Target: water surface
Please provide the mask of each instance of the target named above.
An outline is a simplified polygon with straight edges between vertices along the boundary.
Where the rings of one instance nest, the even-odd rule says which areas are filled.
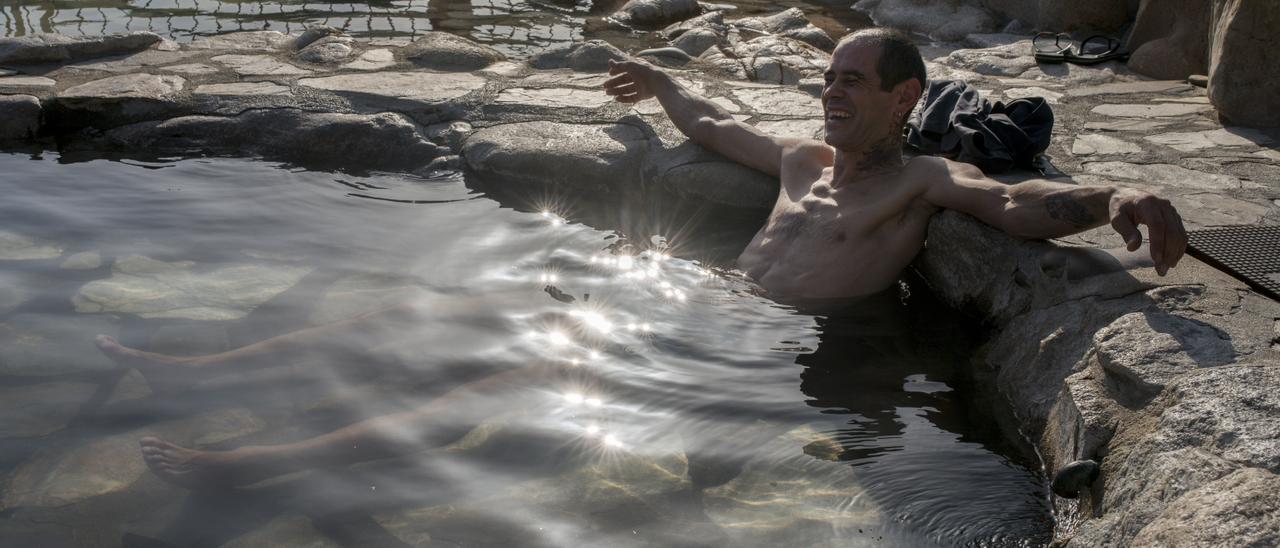
[[[834,314],[810,315],[762,297],[692,225],[657,214],[642,234],[579,223],[593,206],[494,198],[469,187],[461,177],[422,178],[311,172],[258,161],[226,159],[60,162],[57,156],[0,155],[0,418],[0,472],[5,482],[0,536],[25,545],[117,545],[149,538],[180,545],[252,545],[327,542],[356,546],[408,544],[798,546],[1040,545],[1050,537],[1043,479],[1005,447],[959,374],[973,333],[916,287],[909,297],[894,292]],[[498,374],[509,378],[496,389],[390,429],[419,447],[396,458],[297,472],[282,469],[252,487],[194,492],[167,484],[145,470],[135,441],[149,435],[208,450],[296,442],[377,417],[426,409],[460,388]],[[146,376],[108,361],[92,345],[95,334],[113,335],[126,345],[177,355],[202,355],[241,347],[294,331],[346,321],[315,344],[218,370]],[[350,319],[408,303],[417,307],[372,328]]]

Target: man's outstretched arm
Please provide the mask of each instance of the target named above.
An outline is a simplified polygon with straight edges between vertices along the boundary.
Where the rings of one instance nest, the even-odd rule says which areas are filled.
[[[631,60],[619,62],[611,60],[609,73],[613,76],[603,84],[606,92],[622,103],[634,103],[653,97],[658,99],[668,116],[679,130],[696,143],[723,155],[737,162],[776,177],[780,175],[782,154],[785,147],[797,139],[786,139],[769,136],[751,126],[739,122],[713,102],[685,88],[664,71],[644,62]]]
[[[1031,239],[1060,237],[1109,224],[1124,238],[1129,251],[1136,251],[1144,240],[1137,226],[1145,225],[1148,230],[1150,253],[1158,274],[1163,275],[1178,263],[1185,251],[1187,238],[1181,218],[1169,201],[1149,193],[1112,186],[1083,186],[1035,180],[1008,186],[988,178],[974,166],[939,159],[924,169],[932,171],[924,198],[934,205],[973,214],[984,222],[1016,236]]]

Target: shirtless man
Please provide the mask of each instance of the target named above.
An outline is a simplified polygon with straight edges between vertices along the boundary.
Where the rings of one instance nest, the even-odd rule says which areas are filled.
[[[662,71],[639,61],[612,62],[606,92],[627,104],[656,96],[676,126],[694,141],[743,164],[780,178],[782,188],[771,216],[738,259],[739,266],[772,295],[785,298],[822,299],[868,295],[889,287],[923,246],[928,219],[943,207],[963,211],[1007,232],[1030,239],[1063,236],[1110,223],[1135,251],[1143,241],[1137,225],[1149,227],[1151,257],[1159,275],[1178,264],[1187,240],[1179,217],[1169,202],[1146,193],[1113,187],[1068,185],[1035,180],[1010,186],[988,179],[974,166],[933,157],[918,157],[904,164],[901,153],[904,122],[920,97],[926,75],[918,51],[903,34],[883,29],[869,29],[849,35],[835,50],[822,95],[827,141],[772,137],[735,120],[709,100],[690,93]],[[248,483],[285,470],[346,464],[410,452],[445,443],[478,417],[498,406],[509,390],[527,387],[531,381],[557,373],[541,366],[509,371],[457,389],[421,408],[358,423],[315,438],[287,444],[243,447],[228,451],[196,451],[154,438],[140,440],[145,462],[161,478],[187,487]],[[405,323],[405,314],[430,313],[408,305],[340,323],[309,329],[212,356],[177,358],[128,349],[109,337],[98,338],[101,350],[122,364],[156,372],[177,368],[181,375],[279,363],[278,356],[324,344],[338,333]]]
[[[988,178],[975,166],[924,155],[903,163],[902,135],[906,120],[919,99],[927,76],[918,49],[900,32],[880,28],[857,31],[839,42],[826,73],[821,100],[824,116],[825,141],[771,136],[734,119],[716,104],[685,89],[666,73],[641,61],[611,62],[611,78],[604,85],[606,92],[625,104],[656,97],[676,127],[693,141],[732,160],[781,179],[781,189],[770,217],[738,259],[738,266],[776,297],[808,299],[863,296],[889,287],[923,246],[929,217],[943,208],[960,210],[1015,236],[1031,239],[1059,237],[1097,227],[1109,221],[1133,252],[1143,243],[1137,225],[1148,226],[1151,259],[1160,276],[1180,261],[1187,241],[1180,217],[1168,201],[1144,192],[1108,186],[1079,186],[1036,180],[1009,186]]]

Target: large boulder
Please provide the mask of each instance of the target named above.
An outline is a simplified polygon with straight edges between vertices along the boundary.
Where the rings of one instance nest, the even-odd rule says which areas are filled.
[[[614,20],[630,26],[645,27],[659,27],[684,20],[700,14],[701,8],[696,0],[630,0],[611,16]]]
[[[940,2],[921,2],[917,0],[860,0],[852,5],[853,9],[866,14],[878,25],[927,35],[934,39],[944,41],[959,41],[969,34],[993,32],[998,24],[992,13],[978,5],[958,0],[948,0]]]
[[[534,68],[544,70],[564,68],[568,68],[581,72],[599,72],[608,71],[608,60],[622,60],[627,59],[627,55],[617,48],[610,44],[601,40],[590,40],[567,47],[548,51],[534,56],[527,62]]]
[[[429,32],[401,50],[404,57],[417,65],[436,70],[453,71],[472,71],[484,68],[492,64],[506,59],[502,53],[492,48],[446,32]]]
[[[1125,48],[1132,52],[1127,64],[1130,68],[1145,75],[1160,79],[1181,80],[1192,74],[1206,74],[1208,67],[1207,55],[1211,10],[1210,0],[1144,0]]]
[[[0,38],[0,65],[42,64],[47,63],[64,63],[143,50],[161,41],[161,37],[151,32],[135,32],[128,34],[101,36],[74,37],[60,34],[36,34],[13,38]]]
[[[794,85],[803,79],[821,75],[829,64],[831,58],[826,53],[804,42],[782,36],[765,35],[746,41],[740,41],[729,47],[720,47],[707,50],[702,58],[732,76],[750,81],[773,84]]]
[[[812,24],[799,8],[791,8],[770,16],[745,18],[733,21],[734,26],[771,34],[781,35],[801,41],[828,52],[832,51],[835,46],[835,42],[826,32]]]
[[[35,97],[27,95],[5,95],[0,97],[0,141],[11,140],[23,140],[34,136],[39,132],[42,112],[40,101]]]
[[[1070,31],[1088,31],[1111,32],[1118,31],[1129,22],[1135,7],[1131,2],[1112,0],[981,0],[981,4],[991,11],[1019,21],[1028,27],[1039,30],[1059,32]]]
[[[1280,127],[1280,109],[1275,108],[1276,97],[1280,96],[1280,36],[1275,32],[1280,26],[1280,5],[1273,2],[1252,2],[1241,0],[1215,0],[1213,13],[1214,17],[1209,63],[1209,98],[1222,116],[1234,124],[1253,127]]]
[[[649,159],[650,169],[655,175],[656,186],[683,198],[698,200],[737,208],[762,209],[770,207],[777,199],[779,183],[778,179],[730,160],[688,141],[672,149],[653,154]]]
[[[645,134],[633,126],[621,124],[575,124],[538,121],[494,126],[476,131],[465,142],[461,153],[469,167],[481,176],[561,188],[600,190],[606,192],[639,188],[643,155],[648,142]]]

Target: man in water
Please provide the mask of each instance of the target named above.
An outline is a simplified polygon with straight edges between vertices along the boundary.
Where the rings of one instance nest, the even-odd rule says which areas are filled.
[[[780,178],[782,187],[771,216],[738,259],[740,267],[773,295],[784,298],[819,299],[865,296],[889,287],[923,246],[928,219],[942,208],[961,210],[1012,234],[1027,238],[1047,238],[1072,234],[1110,222],[1134,252],[1143,241],[1137,225],[1149,227],[1151,257],[1159,275],[1178,263],[1187,242],[1180,218],[1169,202],[1147,193],[1107,186],[1077,186],[1035,180],[1009,186],[987,178],[975,167],[935,157],[918,157],[904,163],[901,152],[903,124],[920,97],[927,75],[917,48],[900,32],[870,28],[844,38],[834,52],[822,94],[826,141],[771,137],[732,118],[712,102],[689,92],[660,70],[640,61],[613,62],[605,90],[626,104],[656,96],[677,127],[696,142],[745,165]],[[170,482],[189,487],[248,483],[287,470],[352,463],[411,452],[446,443],[460,434],[477,417],[501,405],[510,390],[528,387],[531,379],[557,374],[542,365],[505,372],[454,390],[423,407],[350,425],[325,435],[293,443],[243,447],[228,451],[204,451],[184,448],[156,438],[141,439],[144,460],[155,473]],[[281,355],[327,348],[338,335],[383,330],[435,312],[416,305],[407,305],[334,324],[308,329],[216,355],[180,359],[126,348],[110,337],[99,336],[98,347],[117,362],[143,370],[150,378],[197,377],[222,371],[279,364]]]
[[[642,61],[611,62],[610,77],[603,88],[620,102],[633,103],[655,96],[677,128],[693,141],[739,163],[781,179],[781,188],[771,215],[738,259],[738,266],[774,296],[786,298],[840,298],[867,295],[889,287],[923,246],[929,218],[943,207],[965,212],[1012,235],[1032,239],[1061,237],[1110,223],[1124,239],[1129,251],[1136,251],[1143,241],[1137,225],[1148,226],[1150,255],[1160,276],[1180,261],[1187,241],[1181,219],[1169,202],[1151,194],[1112,186],[1082,186],[1035,180],[1008,186],[986,177],[974,166],[927,155],[902,161],[903,128],[926,83],[925,65],[917,49],[902,32],[875,27],[855,32],[839,42],[826,73],[821,99],[824,115],[825,143],[809,139],[773,137],[737,120],[714,103],[689,91],[664,72]]]

